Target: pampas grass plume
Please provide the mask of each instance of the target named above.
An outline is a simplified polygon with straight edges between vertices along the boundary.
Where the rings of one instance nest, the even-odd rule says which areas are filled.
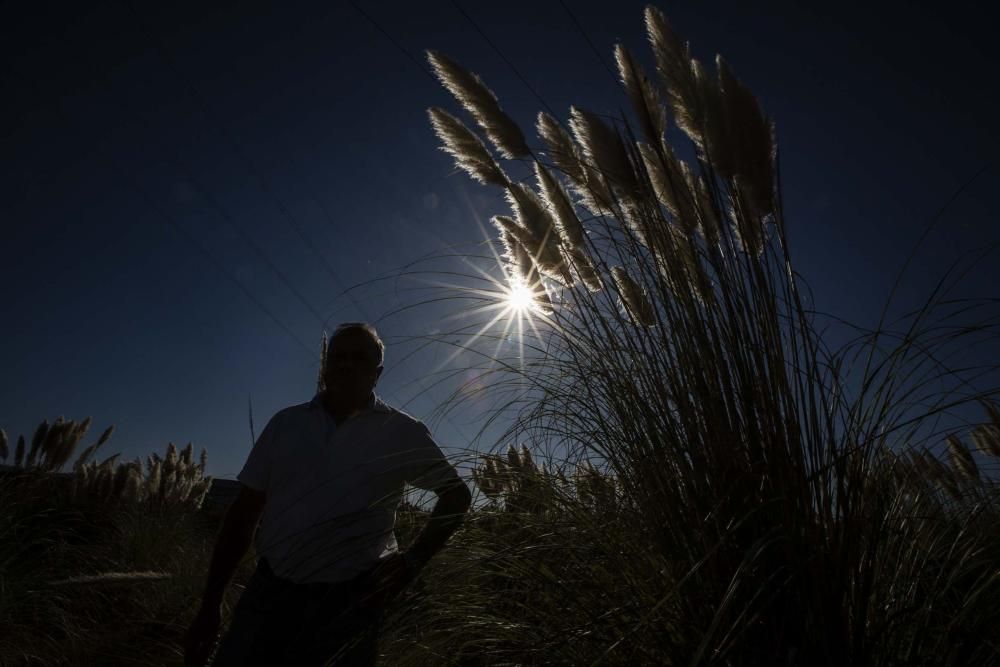
[[[629,315],[635,323],[646,326],[656,325],[655,313],[651,302],[643,289],[635,280],[630,277],[624,267],[616,266],[611,268],[611,272],[626,310]]]
[[[655,89],[630,52],[624,46],[617,44],[614,48],[614,54],[621,80],[634,111],[648,140],[652,142],[659,142],[667,130],[667,120],[665,108],[661,103]]]
[[[508,185],[509,179],[491,155],[483,142],[457,118],[442,109],[434,107],[428,110],[432,125],[437,135],[444,145],[442,149],[455,158],[457,166],[465,171],[474,179],[482,183],[503,186]]]
[[[950,458],[952,465],[962,476],[971,481],[979,482],[979,472],[973,456],[961,439],[954,435],[949,435],[947,440]]]
[[[569,124],[575,138],[582,148],[585,158],[618,190],[620,195],[631,198],[638,192],[638,186],[634,172],[623,142],[618,132],[595,114],[571,106]],[[592,179],[588,173],[588,186]]]
[[[497,97],[483,82],[479,76],[466,70],[440,53],[428,50],[427,57],[438,78],[459,102],[473,117],[500,153],[507,159],[529,156],[531,152],[519,127],[500,107]]]

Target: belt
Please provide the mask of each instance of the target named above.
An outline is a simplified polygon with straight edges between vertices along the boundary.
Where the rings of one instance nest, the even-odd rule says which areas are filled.
[[[300,592],[307,595],[337,593],[353,596],[363,592],[372,586],[371,575],[375,568],[363,572],[351,579],[335,582],[313,582],[299,583],[286,579],[275,574],[267,559],[263,557],[258,560],[257,570],[263,580],[286,589]]]

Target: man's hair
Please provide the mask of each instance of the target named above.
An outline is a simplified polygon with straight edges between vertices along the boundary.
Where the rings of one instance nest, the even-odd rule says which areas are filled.
[[[385,346],[376,329],[371,324],[364,322],[346,322],[338,325],[334,330],[330,337],[328,345],[328,351],[332,346],[335,339],[342,334],[354,332],[360,332],[366,335],[371,339],[376,356],[377,366],[383,366]]]

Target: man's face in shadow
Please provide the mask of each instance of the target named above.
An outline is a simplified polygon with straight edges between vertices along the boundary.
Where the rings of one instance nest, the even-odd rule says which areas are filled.
[[[374,340],[364,331],[350,330],[341,333],[332,338],[329,345],[324,376],[328,401],[333,406],[348,409],[362,407],[371,395],[383,368],[379,363],[379,349]]]

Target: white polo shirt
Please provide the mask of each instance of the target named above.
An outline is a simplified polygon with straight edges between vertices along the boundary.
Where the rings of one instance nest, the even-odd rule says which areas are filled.
[[[249,488],[266,493],[265,509],[256,538],[258,555],[266,558],[277,575],[298,583],[345,581],[376,565],[380,559],[398,550],[393,530],[396,511],[406,483],[428,491],[463,482],[421,422],[374,397],[360,413],[338,425],[316,395],[312,401],[279,411],[269,422],[258,439],[237,479]]]

